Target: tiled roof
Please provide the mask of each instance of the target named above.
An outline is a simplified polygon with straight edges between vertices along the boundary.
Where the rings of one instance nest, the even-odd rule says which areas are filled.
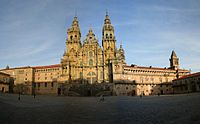
[[[149,67],[140,66],[134,65],[136,66],[130,66],[126,65],[125,67],[132,68],[145,69],[159,70],[173,70],[175,69],[166,68],[162,68],[149,66]],[[190,70],[179,69],[179,71],[188,71]]]
[[[0,69],[1,70],[10,70],[17,69],[21,69],[32,68],[29,66],[26,66],[22,67],[18,67],[6,69],[7,68],[3,69]]]
[[[151,67],[138,66],[126,66],[124,67],[133,68],[143,69],[147,69],[160,70],[172,70],[174,69],[162,68],[155,67],[149,66]]]
[[[9,76],[11,75],[1,72],[0,73],[0,74]]]
[[[200,76],[200,72],[196,72],[198,73],[194,73],[186,75],[172,81],[176,81],[179,80],[193,77]]]
[[[54,65],[41,66],[35,66],[32,68],[37,69],[50,68],[60,67],[62,65],[58,64],[56,64]]]
[[[20,69],[32,68],[37,69],[47,68],[51,68],[60,67],[60,64],[54,64],[56,65],[52,65],[40,66],[30,66],[18,67],[6,69],[1,69],[3,72],[3,70],[7,70]]]

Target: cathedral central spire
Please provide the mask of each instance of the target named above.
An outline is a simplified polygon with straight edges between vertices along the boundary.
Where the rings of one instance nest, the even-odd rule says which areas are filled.
[[[87,37],[88,40],[92,40],[95,39],[95,35],[92,30],[92,28],[90,28],[88,32]]]

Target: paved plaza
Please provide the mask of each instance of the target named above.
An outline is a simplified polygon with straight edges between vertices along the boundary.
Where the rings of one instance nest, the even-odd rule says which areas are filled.
[[[161,96],[135,97],[121,96],[105,97],[105,101],[99,102],[99,97],[74,97],[52,96],[36,96],[35,100],[32,96],[22,95],[20,102],[18,99],[18,95],[14,94],[0,94],[0,124],[37,124],[35,123],[42,124],[91,124],[95,123],[102,124],[104,123],[109,124],[200,124],[200,93],[195,94],[173,95],[165,96]]]

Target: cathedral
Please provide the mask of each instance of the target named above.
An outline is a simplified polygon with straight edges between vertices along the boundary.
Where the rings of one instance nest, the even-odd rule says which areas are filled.
[[[119,49],[116,46],[116,40],[114,32],[114,28],[111,22],[110,18],[108,14],[106,14],[102,30],[102,45],[99,45],[100,42],[97,39],[92,29],[90,28],[85,39],[81,43],[81,33],[79,25],[78,19],[75,15],[71,27],[67,31],[66,45],[66,49],[61,60],[60,64],[51,65],[45,66],[31,66],[12,68],[8,67],[0,70],[0,71],[9,75],[14,78],[14,85],[24,84],[27,94],[63,94],[71,92],[71,93],[81,95],[83,94],[83,90],[79,90],[84,87],[90,95],[96,95],[108,91],[112,94],[119,95],[144,95],[167,94],[173,93],[172,80],[179,78],[190,73],[190,70],[180,69],[179,64],[179,59],[174,51],[172,51],[169,61],[170,61],[170,67],[166,68],[161,68],[149,66],[150,67],[146,67],[135,65],[127,65],[125,61],[125,52],[121,44]]]
[[[77,17],[75,16],[71,26],[67,31],[68,37],[67,35],[66,44],[66,52],[65,50],[62,60],[61,58],[62,74],[62,78],[65,80],[72,80],[83,79],[87,80],[90,84],[96,83],[100,83],[112,80],[113,74],[112,70],[117,70],[114,72],[122,72],[122,66],[126,65],[125,60],[124,51],[121,45],[119,49],[116,48],[116,41],[114,33],[114,28],[112,25],[108,15],[107,14],[104,23],[102,33],[102,48],[99,44],[99,42],[95,36],[95,35],[92,30],[93,29],[89,29],[88,33],[85,40],[84,40],[82,45],[81,40],[80,42],[81,34],[78,22]],[[111,68],[114,67],[114,69]]]

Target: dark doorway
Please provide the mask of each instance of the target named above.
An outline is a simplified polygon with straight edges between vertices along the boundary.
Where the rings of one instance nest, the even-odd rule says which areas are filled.
[[[160,94],[163,95],[163,90],[160,90]]]
[[[57,91],[57,95],[61,95],[61,88],[58,88]]]
[[[2,92],[4,92],[4,87],[2,87]]]
[[[135,96],[135,90],[132,90],[132,94],[130,95]]]
[[[91,96],[91,90],[89,88],[88,91],[87,96]]]

